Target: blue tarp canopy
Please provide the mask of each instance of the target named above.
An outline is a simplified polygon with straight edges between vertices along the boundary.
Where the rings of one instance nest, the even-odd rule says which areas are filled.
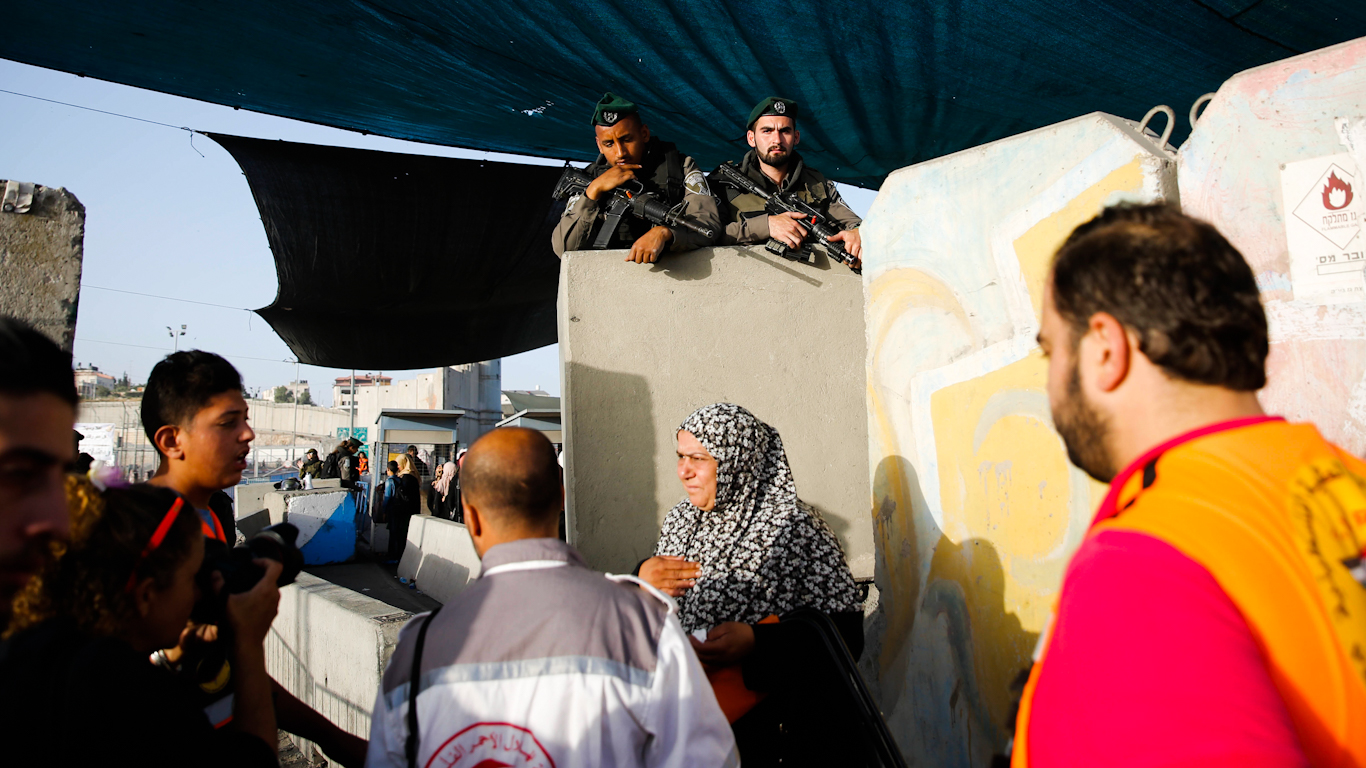
[[[231,3],[176,0],[47,0],[7,3],[0,29],[0,57],[226,105],[421,142],[584,161],[595,155],[588,123],[592,103],[608,89],[640,102],[653,130],[709,166],[745,151],[743,119],[760,97],[779,93],[802,102],[803,150],[812,164],[838,180],[873,188],[898,168],[1096,110],[1136,119],[1156,103],[1170,103],[1181,116],[1193,100],[1240,70],[1366,35],[1366,3],[1361,0],[1167,0],[1075,3],[1052,0],[923,0],[919,2],[824,0],[509,0],[500,4],[462,0],[241,0]],[[1182,118],[1175,139],[1188,132]]]

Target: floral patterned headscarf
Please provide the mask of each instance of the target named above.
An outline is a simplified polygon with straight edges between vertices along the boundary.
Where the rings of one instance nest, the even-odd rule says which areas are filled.
[[[858,593],[837,538],[816,511],[799,499],[779,433],[745,409],[730,403],[715,403],[695,411],[678,429],[692,433],[718,462],[716,500],[713,510],[702,511],[685,498],[669,512],[664,521],[655,555],[677,555],[700,563],[702,574],[679,600],[679,615],[685,630],[692,632],[732,620],[754,624],[771,614],[781,615],[801,607],[811,607],[830,614],[861,609]]]

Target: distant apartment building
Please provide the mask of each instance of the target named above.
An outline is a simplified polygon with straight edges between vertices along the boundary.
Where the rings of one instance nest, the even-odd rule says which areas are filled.
[[[88,368],[78,367],[74,370],[75,385],[79,395],[83,399],[95,398],[98,387],[103,387],[111,391],[118,383],[115,377],[102,372],[95,366],[91,364]]]
[[[352,390],[352,377],[348,376],[335,378],[333,390],[333,408],[349,408],[360,399]],[[354,385],[356,392],[361,392],[363,388],[388,387],[393,383],[391,377],[366,373],[368,374],[357,374],[354,378]],[[303,381],[305,388],[307,388],[307,383]]]

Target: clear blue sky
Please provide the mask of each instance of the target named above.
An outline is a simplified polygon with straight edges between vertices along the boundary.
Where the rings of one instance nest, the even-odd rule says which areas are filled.
[[[277,386],[295,378],[291,351],[264,320],[245,310],[269,305],[278,287],[272,257],[247,181],[230,155],[210,139],[184,131],[0,92],[5,128],[0,143],[0,177],[68,189],[85,205],[87,213],[83,274],[74,353],[76,361],[143,382],[152,365],[173,348],[166,327],[189,326],[179,346],[205,349],[224,355],[239,368],[249,389]],[[0,89],[162,123],[227,134],[446,157],[475,157],[559,165],[560,161],[484,153],[370,136],[216,105],[0,60]],[[541,388],[559,394],[558,346],[554,345],[503,359],[503,389]],[[317,401],[330,405],[332,380],[350,371],[302,365],[299,376],[309,381]],[[871,204],[874,192],[841,186],[848,203],[862,215]],[[232,310],[101,290],[114,289],[232,306]],[[396,378],[410,378],[415,372],[385,371]]]

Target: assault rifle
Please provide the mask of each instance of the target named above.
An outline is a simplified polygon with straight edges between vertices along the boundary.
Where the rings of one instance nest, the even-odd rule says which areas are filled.
[[[803,217],[797,220],[809,231],[800,248],[794,249],[775,239],[770,239],[765,245],[766,250],[790,260],[803,259],[814,246],[825,250],[829,257],[846,265],[856,274],[861,274],[857,259],[845,249],[841,242],[833,242],[829,239],[843,231],[837,222],[815,207],[791,194],[769,194],[731,162],[725,162],[718,166],[712,177],[740,192],[754,195],[765,201],[765,212],[769,215],[782,215],[788,213],[800,213]]]
[[[624,215],[629,213],[652,224],[670,227],[681,227],[710,240],[715,238],[715,231],[696,219],[682,212],[683,204],[671,208],[652,193],[646,192],[643,183],[636,179],[631,179],[612,191],[607,201],[604,221],[592,245],[591,249],[605,249],[616,231]],[[567,165],[553,192],[553,198],[563,201],[573,196],[584,194],[593,180],[585,171]]]

